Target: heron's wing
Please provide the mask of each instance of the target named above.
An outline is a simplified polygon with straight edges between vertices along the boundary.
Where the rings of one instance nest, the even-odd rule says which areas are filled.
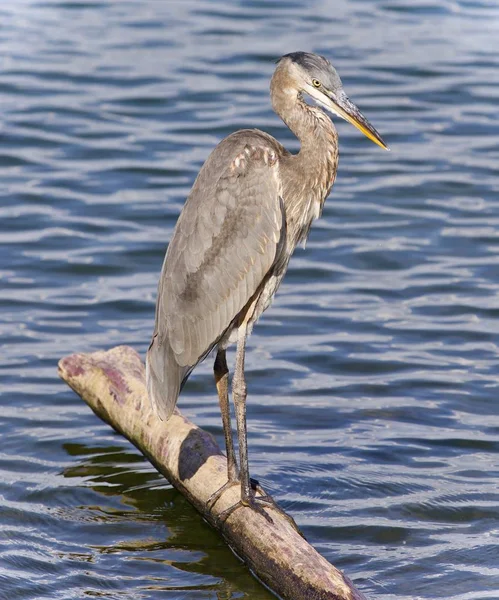
[[[280,185],[276,152],[268,148],[247,146],[234,156],[213,187],[204,185],[205,174],[196,183],[178,223],[164,267],[164,286],[158,301],[158,325],[166,326],[166,334],[179,366],[193,366],[220,337],[254,294],[274,261],[283,223],[279,192]]]
[[[151,356],[149,361],[155,371],[177,364],[177,377],[184,377],[214,346],[255,293],[274,262],[284,224],[279,173],[278,146],[265,143],[267,138],[253,136],[230,136],[216,148],[201,170],[180,216],[164,262],[158,292],[155,334],[148,354],[155,354],[154,346],[163,348],[162,355]],[[176,398],[166,398],[167,404],[175,404]],[[166,383],[170,374],[166,373],[160,378]]]

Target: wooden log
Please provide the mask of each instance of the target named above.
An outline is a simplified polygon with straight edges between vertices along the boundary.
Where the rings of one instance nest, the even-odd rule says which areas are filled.
[[[365,600],[364,595],[357,590],[346,576],[327,561],[305,540],[289,517],[274,508],[264,508],[272,521],[246,507],[237,508],[224,522],[218,522],[216,516],[239,500],[239,486],[228,489],[209,512],[206,508],[206,503],[211,494],[226,482],[226,459],[212,435],[193,424],[177,410],[167,422],[160,421],[151,410],[145,386],[144,366],[138,354],[131,347],[121,346],[105,352],[69,355],[59,361],[59,375],[90,407],[96,414],[134,444],[151,462],[221,534],[232,549],[269,589],[285,600]]]

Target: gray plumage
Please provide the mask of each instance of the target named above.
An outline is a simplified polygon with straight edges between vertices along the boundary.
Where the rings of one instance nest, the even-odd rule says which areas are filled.
[[[173,410],[182,384],[192,369],[218,343],[257,289],[274,263],[283,225],[277,157],[284,149],[263,132],[246,130],[238,132],[223,140],[207,160],[197,178],[179,219],[165,258],[158,291],[155,333],[148,353],[149,395],[161,418],[168,418]]]
[[[241,130],[227,137],[213,151],[201,169],[179,218],[165,257],[158,289],[155,328],[146,361],[147,389],[154,409],[163,420],[171,415],[182,387],[193,368],[216,346],[218,353],[215,373],[218,385],[226,374],[225,348],[239,336],[238,360],[244,367],[244,344],[253,324],[269,305],[281,281],[296,245],[306,240],[312,220],[319,217],[336,175],[338,156],[337,133],[330,119],[321,108],[310,106],[304,101],[303,94],[309,95],[322,106],[354,123],[379,145],[385,146],[378,134],[344,94],[339,76],[326,59],[313,54],[299,52],[286,55],[279,60],[271,82],[272,107],[301,141],[300,153],[293,155],[271,136],[259,130]],[[230,422],[225,385],[219,389],[229,462],[234,463]],[[235,379],[240,383],[240,395],[234,388],[234,399],[245,396],[243,367],[236,367]],[[248,504],[247,465],[241,464],[242,500]],[[240,443],[246,445],[245,417],[237,420]],[[229,481],[238,478],[237,468],[233,464],[229,466]],[[248,459],[241,453],[241,463]]]

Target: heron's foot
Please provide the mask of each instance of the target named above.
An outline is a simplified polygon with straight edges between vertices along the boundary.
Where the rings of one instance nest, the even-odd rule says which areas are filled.
[[[240,500],[233,505],[221,512],[216,519],[217,525],[223,523],[239,508],[244,507],[248,507],[250,508],[262,516],[272,525],[274,522],[270,515],[266,511],[262,505],[272,506],[273,502],[268,496],[263,496],[255,497],[252,493],[248,498]]]
[[[266,503],[269,508],[272,508],[280,513],[290,524],[293,528],[298,534],[305,539],[305,537],[298,527],[293,517],[289,515],[277,504],[273,498],[264,492],[259,483],[257,479],[250,478],[250,483],[252,490],[261,494],[257,498],[259,502]]]
[[[206,505],[207,510],[210,512],[226,490],[236,485],[240,485],[240,481],[236,478],[237,479],[230,479],[220,488],[213,493],[208,499]]]
[[[304,537],[293,518],[285,512],[281,508],[272,497],[267,494],[261,487],[257,479],[250,478],[250,482],[252,493],[247,501],[242,499],[233,505],[221,512],[216,518],[217,525],[226,521],[230,516],[234,512],[239,508],[244,506],[252,508],[256,512],[262,515],[269,523],[273,524],[273,520],[265,510],[264,507],[278,511],[301,536]],[[218,490],[211,495],[207,502],[207,508],[210,512],[225,491],[236,484],[240,485],[240,481],[236,479],[228,481]],[[256,496],[257,492],[260,495]]]
[[[210,512],[221,497],[227,489],[229,489],[235,485],[240,485],[240,481],[238,477],[233,477],[228,480],[224,485],[213,493],[208,499],[206,505],[207,510]],[[270,504],[274,501],[268,496],[267,496],[256,479],[250,478],[251,489],[260,494],[260,500],[268,500]]]
[[[245,499],[243,498],[238,502],[223,511],[218,515],[216,520],[218,524],[225,522],[234,511],[244,506],[249,507],[256,512],[260,514],[271,524],[274,522],[270,515],[266,512],[265,508],[270,508],[279,512],[303,538],[303,534],[299,530],[293,518],[286,514],[277,504],[274,499],[265,492],[261,487],[257,479],[250,478],[251,491],[249,497]]]

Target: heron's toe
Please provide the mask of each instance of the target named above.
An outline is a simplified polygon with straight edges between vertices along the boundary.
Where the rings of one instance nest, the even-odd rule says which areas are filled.
[[[236,485],[240,485],[240,481],[237,479],[232,479],[234,480],[229,480],[220,488],[213,493],[208,499],[206,505],[207,511],[211,512],[216,503],[221,497],[226,490]]]
[[[217,524],[223,523],[238,509],[242,507],[248,507],[250,508],[265,518],[270,524],[275,523],[271,517],[260,503],[263,499],[263,503],[267,504],[267,497],[258,497],[258,500],[252,496],[247,499],[242,499],[233,505],[221,512],[216,518]]]

